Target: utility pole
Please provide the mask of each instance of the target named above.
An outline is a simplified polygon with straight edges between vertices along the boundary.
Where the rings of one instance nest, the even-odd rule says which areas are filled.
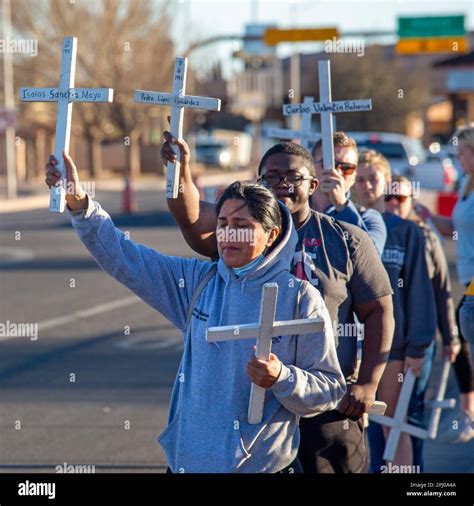
[[[291,103],[296,104],[301,102],[301,94],[300,71],[300,56],[297,46],[290,58],[290,87],[292,95],[291,98]],[[291,129],[296,130],[300,129],[299,128],[300,119],[296,114],[290,118]]]
[[[14,100],[12,55],[8,46],[11,40],[12,31],[11,20],[11,4],[10,0],[2,0],[3,20],[3,32],[6,49],[3,55],[4,88],[5,106],[6,110],[13,113],[15,105]],[[8,126],[5,132],[6,152],[7,180],[7,198],[10,199],[16,198],[17,194],[17,181],[15,151],[15,126]]]
[[[251,16],[253,24],[258,22],[258,0],[251,0],[251,12],[252,10]]]
[[[293,105],[301,102],[301,86],[300,77],[301,73],[300,66],[299,44],[293,44],[293,52],[290,58],[290,87],[292,95],[290,98]],[[291,16],[293,21],[293,25],[297,27],[297,6],[294,0],[288,5],[292,11]],[[290,118],[290,128],[297,131],[300,127],[300,119],[298,115],[295,115]]]

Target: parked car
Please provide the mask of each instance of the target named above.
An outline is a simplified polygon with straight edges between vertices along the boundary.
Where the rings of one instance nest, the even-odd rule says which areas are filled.
[[[387,158],[391,165],[393,173],[399,175],[409,175],[411,168],[425,161],[426,155],[422,143],[418,140],[400,134],[377,132],[349,132],[348,134],[356,140],[359,149],[373,149],[377,151]]]
[[[202,163],[209,166],[215,166],[228,169],[231,162],[231,154],[226,144],[211,137],[207,137],[205,138],[197,138],[195,146],[196,154],[196,160],[198,163]]]
[[[454,165],[453,160],[446,151],[441,149],[433,151],[429,149],[426,152],[426,158],[425,162],[412,168],[411,179],[420,182],[420,188],[437,190],[452,191],[455,187],[458,177],[458,173]]]
[[[252,137],[249,133],[238,131],[220,129],[216,129],[205,135],[198,135],[195,140],[196,161],[209,166],[213,166],[228,170],[232,170],[247,167],[250,160],[252,145]]]
[[[380,132],[349,132],[348,134],[356,140],[359,149],[373,149],[379,152],[389,160],[393,174],[403,175],[420,184],[421,188],[436,190],[451,190],[457,179],[457,174],[452,159],[445,150],[433,152],[424,148],[420,140],[400,134]]]

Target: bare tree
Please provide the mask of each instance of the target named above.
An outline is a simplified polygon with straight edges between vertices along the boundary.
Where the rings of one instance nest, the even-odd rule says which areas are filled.
[[[57,81],[62,38],[66,35],[79,38],[77,61],[76,86],[99,87],[111,87],[115,90],[113,104],[82,103],[75,105],[74,133],[84,138],[89,146],[89,167],[92,175],[97,175],[102,166],[100,146],[103,140],[121,139],[126,149],[129,174],[137,175],[140,171],[139,138],[148,116],[154,113],[152,109],[133,103],[133,90],[137,88],[148,89],[165,89],[170,86],[174,57],[174,48],[170,35],[169,4],[153,0],[98,0],[94,2],[86,0],[76,0],[69,2],[62,0],[15,0],[14,25],[20,34],[38,39],[38,58],[24,59],[18,66],[18,75],[28,77],[28,85],[49,86]],[[32,85],[32,72],[35,77]]]
[[[373,103],[373,111],[337,115],[337,129],[357,131],[379,130],[393,132],[404,132],[406,128],[406,119],[408,114],[414,112],[422,113],[428,104],[430,89],[430,65],[418,58],[411,69],[409,59],[397,56],[389,46],[368,46],[363,57],[347,53],[337,53],[331,55],[332,96],[334,100],[371,98]],[[318,84],[316,72],[308,72],[305,76],[302,95],[313,96]],[[312,68],[314,68],[314,61],[310,61]]]

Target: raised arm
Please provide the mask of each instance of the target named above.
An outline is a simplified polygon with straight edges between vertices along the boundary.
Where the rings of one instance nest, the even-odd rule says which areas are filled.
[[[164,166],[169,162],[175,162],[177,158],[172,149],[171,144],[177,145],[180,151],[180,173],[178,199],[167,199],[168,208],[176,220],[186,241],[191,248],[200,254],[211,257],[217,256],[217,244],[215,234],[217,220],[216,217],[215,204],[200,200],[199,192],[192,178],[190,167],[190,151],[186,142],[182,139],[174,139],[170,132],[164,131],[165,140],[161,149],[161,156]]]
[[[77,170],[71,158],[64,155],[67,172],[68,186],[66,194],[66,200],[72,215],[72,223],[79,237],[101,268],[112,277],[131,290],[148,304],[157,310],[181,330],[185,330],[189,302],[196,286],[211,266],[208,262],[164,255],[148,247],[135,243],[120,230],[115,227],[108,213],[103,210],[100,205],[89,198],[80,186]],[[55,161],[53,156],[46,167],[47,176],[46,181],[49,186],[55,186],[59,179],[55,174]]]
[[[454,227],[453,222],[451,218],[435,215],[430,212],[428,208],[417,202],[414,207],[416,213],[426,221],[426,220],[430,219],[434,225],[437,229],[443,236],[452,237],[454,231]]]

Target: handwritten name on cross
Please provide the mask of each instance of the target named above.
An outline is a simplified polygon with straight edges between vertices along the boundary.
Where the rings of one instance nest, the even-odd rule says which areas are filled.
[[[51,188],[50,195],[50,212],[64,213],[67,176],[63,156],[63,149],[67,154],[69,150],[71,128],[72,106],[73,102],[113,102],[113,88],[74,88],[77,47],[77,37],[64,37],[63,42],[59,84],[58,88],[30,88],[24,87],[20,88],[20,100],[26,102],[58,102],[57,112],[54,155],[58,163],[56,167],[61,174],[60,186]]]
[[[368,111],[372,109],[372,103],[370,99],[362,100],[354,100],[332,101],[330,63],[329,59],[318,61],[320,102],[296,104],[287,104],[283,106],[283,114],[287,116],[295,114],[307,115],[316,114],[321,114],[321,127],[323,158],[323,166],[324,170],[334,170],[333,122],[333,114],[349,112],[353,112]]]
[[[295,130],[280,128],[269,127],[264,129],[263,132],[264,136],[268,137],[292,140],[299,139],[302,146],[309,150],[311,146],[311,142],[314,142],[320,139],[321,135],[318,133],[311,130],[311,115],[312,117],[311,105],[314,101],[314,97],[305,97],[303,103],[304,109],[301,113],[301,119],[300,130]]]
[[[173,137],[178,138],[182,137],[184,108],[193,108],[219,111],[221,106],[221,100],[213,98],[185,95],[188,58],[178,57],[175,60],[172,93],[168,93],[140,90],[135,90],[134,95],[134,102],[156,105],[171,106],[171,119],[170,130]],[[180,156],[179,149],[176,145],[172,145],[172,148],[177,157],[177,162],[173,164],[167,163],[167,173],[166,198],[177,198],[179,189],[179,172],[180,168],[179,164]]]

